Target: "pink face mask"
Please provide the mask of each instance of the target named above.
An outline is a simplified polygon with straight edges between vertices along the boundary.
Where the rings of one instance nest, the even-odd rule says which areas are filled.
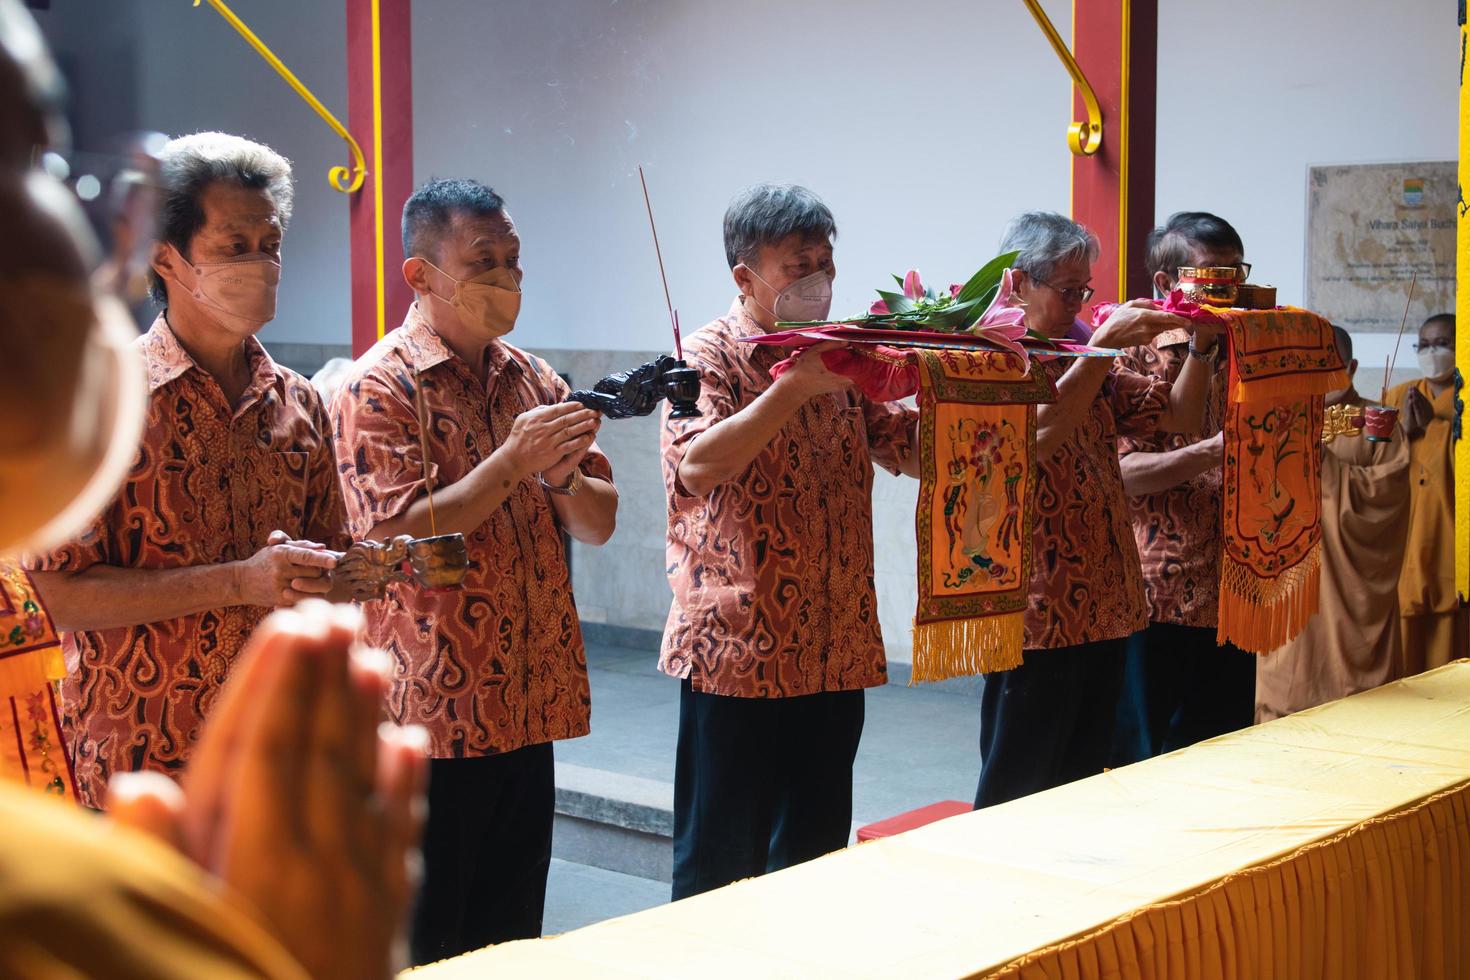
[[[254,333],[275,316],[277,291],[281,273],[280,259],[261,253],[250,253],[226,261],[191,264],[174,248],[174,252],[182,264],[192,271],[195,280],[192,289],[183,283],[197,302],[209,312],[223,328],[232,333]]]

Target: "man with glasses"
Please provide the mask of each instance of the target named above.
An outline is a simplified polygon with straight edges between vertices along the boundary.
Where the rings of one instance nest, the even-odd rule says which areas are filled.
[[[1217,342],[1213,328],[1194,327],[1191,356],[1173,383],[1141,374],[1107,358],[1055,359],[1037,366],[1057,381],[1058,401],[1038,409],[1036,522],[1022,665],[986,676],[981,717],[982,768],[975,806],[992,805],[1098,773],[1108,761],[1123,670],[1125,640],[1148,623],[1144,586],[1129,520],[1117,452],[1119,436],[1146,435],[1158,430],[1196,432],[1214,371],[1206,353]],[[1099,251],[1096,237],[1063,215],[1032,211],[1011,222],[1000,249],[1019,252],[1013,273],[1028,327],[1052,338],[1077,337],[1103,347],[1126,348],[1148,343],[1163,331],[1188,331],[1191,323],[1144,300],[1123,303],[1091,334],[1076,318],[1091,295],[1091,266]]]
[[[1400,425],[1410,444],[1410,486],[1409,539],[1399,583],[1400,610],[1406,674],[1415,673],[1470,654],[1470,626],[1465,605],[1459,601],[1454,579],[1454,500],[1453,447],[1463,381],[1455,365],[1455,315],[1445,312],[1431,317],[1421,325],[1415,346],[1423,377],[1391,389],[1386,402],[1400,409]]]
[[[1130,644],[1112,763],[1120,766],[1252,724],[1255,695],[1255,658],[1231,644],[1217,645],[1219,574],[1222,532],[1222,433],[1226,401],[1225,345],[1192,350],[1188,331],[1172,330],[1159,335],[1152,343],[1128,349],[1120,362],[1143,375],[1172,383],[1192,359],[1209,368],[1213,376],[1200,431],[1191,434],[1163,432],[1120,439],[1120,463],[1148,598],[1149,624]],[[1149,233],[1146,259],[1158,294],[1165,297],[1175,288],[1179,267],[1236,266],[1242,280],[1249,272],[1240,235],[1226,220],[1207,212],[1179,212]]]

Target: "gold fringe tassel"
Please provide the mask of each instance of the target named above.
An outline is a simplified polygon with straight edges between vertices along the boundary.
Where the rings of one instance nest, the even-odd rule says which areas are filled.
[[[1260,655],[1269,654],[1298,635],[1319,607],[1320,569],[1320,545],[1314,545],[1301,562],[1272,579],[1261,578],[1247,566],[1237,563],[1227,555],[1222,557],[1219,621],[1217,631],[1217,642],[1231,642],[1241,649]]]
[[[1021,664],[1024,638],[1024,611],[976,618],[943,620],[929,623],[915,623],[913,629],[913,659],[910,685],[1011,669]]]

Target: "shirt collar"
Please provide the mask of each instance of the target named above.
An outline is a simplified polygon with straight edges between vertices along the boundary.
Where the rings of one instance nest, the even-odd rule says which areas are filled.
[[[401,329],[401,343],[416,374],[426,372],[440,364],[453,360],[463,362],[432,327],[416,301],[410,308]],[[516,370],[519,366],[503,342],[497,339],[485,348],[489,363],[485,376],[492,379],[502,371]],[[465,365],[471,369],[478,366]]]
[[[166,311],[159,314],[149,331],[140,338],[139,344],[147,366],[150,393],[154,392],[191,370],[204,371],[180,343],[167,320]],[[252,380],[241,400],[242,406],[253,401],[276,381],[279,372],[272,359],[256,337],[252,336],[245,340],[245,353],[251,369]]]
[[[746,337],[762,334],[766,332],[756,320],[748,312],[743,301],[744,296],[737,296],[733,301],[727,316],[734,337]]]

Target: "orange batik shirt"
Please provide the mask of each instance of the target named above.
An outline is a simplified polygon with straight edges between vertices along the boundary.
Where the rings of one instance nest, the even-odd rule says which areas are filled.
[[[1124,637],[1145,627],[1148,615],[1140,564],[1123,487],[1117,451],[1119,437],[1152,434],[1167,405],[1171,385],[1115,364],[1072,433],[1048,459],[1039,457],[1030,599],[1025,622],[1026,650],[1060,648]],[[1038,365],[1057,379],[1072,362],[1061,358]]]
[[[701,373],[700,418],[671,419],[665,406],[662,449],[668,512],[667,566],[674,597],[661,650],[660,669],[674,677],[689,678],[694,691],[740,697],[787,697],[885,684],[887,673],[874,589],[872,510],[873,462],[895,473],[912,452],[917,410],[868,400],[852,390],[806,401],[744,472],[701,498],[690,495],[677,479],[677,470],[690,444],[713,425],[746,407],[771,385],[770,368],[791,352],[780,348],[739,343],[739,338],[762,332],[737,300],[727,315],[705,326],[684,342],[685,359]]]
[[[1221,466],[1214,466],[1179,485],[1157,492],[1128,497],[1149,607],[1149,621],[1215,629],[1218,617],[1223,491]],[[1216,436],[1224,426],[1227,372],[1217,365],[1199,434],[1161,432],[1118,439],[1120,457],[1135,452],[1161,453],[1179,450]],[[1173,384],[1188,358],[1189,331],[1171,330],[1159,335],[1154,344],[1127,349],[1117,363],[1140,374]]]
[[[586,734],[590,727],[590,695],[584,648],[561,529],[547,492],[533,475],[522,480],[486,522],[465,537],[471,565],[461,589],[432,595],[413,583],[390,584],[385,598],[364,604],[369,640],[389,651],[396,661],[388,711],[398,723],[423,725],[429,731],[433,758],[476,757]],[[457,483],[506,440],[516,416],[536,406],[563,401],[570,390],[544,361],[498,340],[487,347],[489,390],[472,367],[450,351],[414,305],[402,326],[384,337],[358,361],[331,408],[347,508],[355,536],[367,537],[376,525],[405,511],[424,491],[424,471],[414,386],[421,382],[429,423],[427,464],[436,488]],[[580,467],[586,476],[612,480],[610,463],[594,444]]]
[[[274,529],[341,549],[349,543],[325,411],[315,390],[304,377],[275,364],[255,339],[246,342],[252,380],[238,404],[231,408],[215,379],[192,361],[161,315],[137,343],[147,365],[150,399],[141,447],[119,494],[81,538],[27,563],[33,569],[78,572],[97,564],[143,569],[171,569],[247,559],[263,547]],[[97,807],[112,772],[151,769],[178,775],[199,735],[201,725],[244,642],[269,609],[253,606],[227,606],[162,622],[63,634],[69,672],[62,688],[65,712],[74,729],[74,760],[82,801]]]

